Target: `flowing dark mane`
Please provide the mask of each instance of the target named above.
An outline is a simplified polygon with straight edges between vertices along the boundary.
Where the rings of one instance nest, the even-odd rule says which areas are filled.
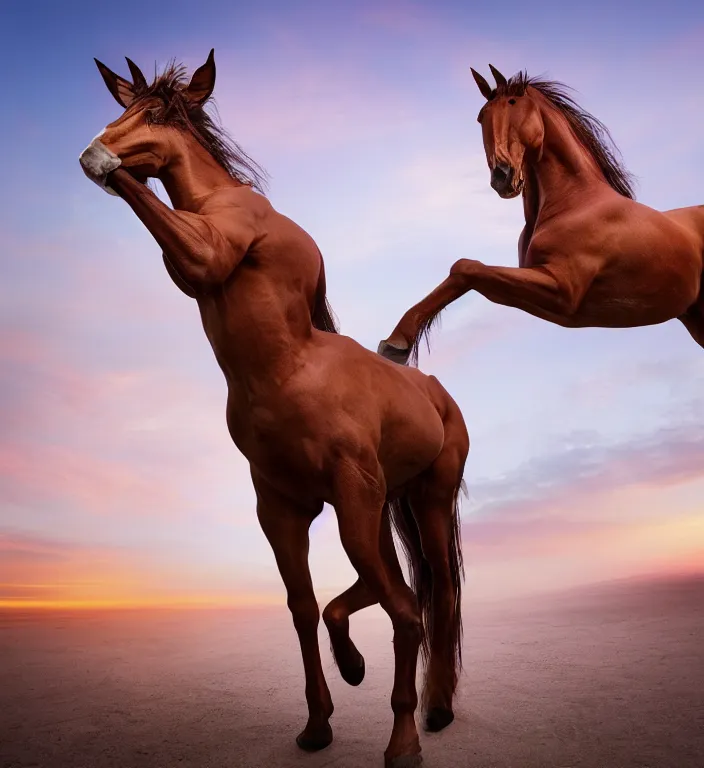
[[[580,107],[569,94],[570,87],[558,82],[529,77],[527,72],[523,71],[511,77],[505,86],[500,86],[492,92],[492,98],[496,95],[524,95],[528,87],[534,88],[554,107],[563,114],[580,142],[591,154],[611,187],[620,194],[630,199],[635,199],[632,175],[624,167],[620,153],[614,142],[608,129],[603,123]]]
[[[193,105],[184,98],[181,91],[187,84],[185,67],[172,61],[160,75],[155,75],[154,81],[146,86],[135,84],[134,91],[138,101],[155,98],[163,105],[148,111],[147,119],[153,123],[174,125],[191,133],[194,137],[234,179],[255,189],[263,194],[266,186],[267,174],[229,135],[223,127],[217,124],[202,106]],[[212,103],[212,97],[207,103]]]

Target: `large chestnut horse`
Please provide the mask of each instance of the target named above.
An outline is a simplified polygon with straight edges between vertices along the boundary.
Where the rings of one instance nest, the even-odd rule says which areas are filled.
[[[168,273],[179,288],[197,302],[204,329],[228,384],[227,423],[233,441],[250,463],[260,524],[272,547],[286,590],[302,653],[309,718],[297,741],[302,749],[322,749],[333,740],[329,720],[334,708],[323,672],[317,636],[319,613],[308,566],[309,528],[326,501],[335,507],[342,544],[360,579],[328,605],[323,613],[337,664],[345,681],[357,686],[364,677],[364,660],[349,636],[349,615],[378,601],[391,618],[394,634],[395,676],[391,702],[395,722],[385,755],[387,766],[420,766],[420,746],[414,716],[418,701],[415,679],[419,646],[428,662],[425,687],[426,727],[437,731],[453,721],[452,704],[461,663],[461,546],[457,503],[469,442],[462,413],[437,379],[392,363],[337,332],[328,306],[322,257],[313,239],[256,192],[258,169],[211,120],[204,108],[215,86],[213,51],[187,83],[182,68],[172,67],[150,84],[130,60],[131,83],[97,62],[108,89],[124,110],[83,152],[80,161],[88,177],[126,201],[159,244]],[[413,589],[407,587],[394,546],[391,524],[396,527],[408,557]],[[161,179],[174,207],[166,206],[144,183],[148,177]]]
[[[526,223],[518,242],[518,268],[491,266],[466,258],[452,264],[449,277],[403,316],[387,340],[380,342],[379,353],[397,362],[417,361],[418,346],[443,308],[473,289],[493,302],[517,308],[564,327],[630,327],[651,325],[678,318],[698,343],[704,347],[704,205],[660,212],[635,201],[629,176],[610,147],[610,134],[603,124],[580,108],[559,83],[530,78],[524,72],[507,79],[491,66],[497,84],[494,89],[473,69],[474,78],[487,101],[478,115],[493,188],[503,199],[522,195]]]

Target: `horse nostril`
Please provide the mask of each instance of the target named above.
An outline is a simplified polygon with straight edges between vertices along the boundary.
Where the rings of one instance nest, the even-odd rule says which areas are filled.
[[[507,164],[498,162],[492,170],[491,177],[491,186],[495,188],[500,188],[506,185],[509,181],[512,174],[512,168]]]
[[[492,179],[498,183],[506,181],[509,175],[510,171],[510,166],[506,164],[502,163],[497,163],[497,164],[492,171]]]

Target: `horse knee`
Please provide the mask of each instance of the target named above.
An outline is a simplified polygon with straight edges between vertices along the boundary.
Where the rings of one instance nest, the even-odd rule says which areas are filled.
[[[420,644],[423,636],[423,624],[419,610],[414,605],[413,609],[406,608],[395,613],[392,617],[392,624],[394,631],[394,642],[402,640],[411,644]]]
[[[294,626],[297,631],[304,631],[308,629],[317,627],[320,617],[319,607],[313,595],[289,595],[287,602],[288,607],[292,615]]]

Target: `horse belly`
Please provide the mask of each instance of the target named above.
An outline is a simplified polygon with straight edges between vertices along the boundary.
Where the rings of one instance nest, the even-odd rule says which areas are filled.
[[[699,277],[694,270],[687,267],[678,270],[664,265],[660,268],[651,264],[651,269],[618,270],[618,274],[609,274],[608,270],[596,278],[584,297],[576,313],[571,318],[575,326],[618,327],[634,327],[658,324],[678,317],[685,313],[696,299],[699,289]]]

